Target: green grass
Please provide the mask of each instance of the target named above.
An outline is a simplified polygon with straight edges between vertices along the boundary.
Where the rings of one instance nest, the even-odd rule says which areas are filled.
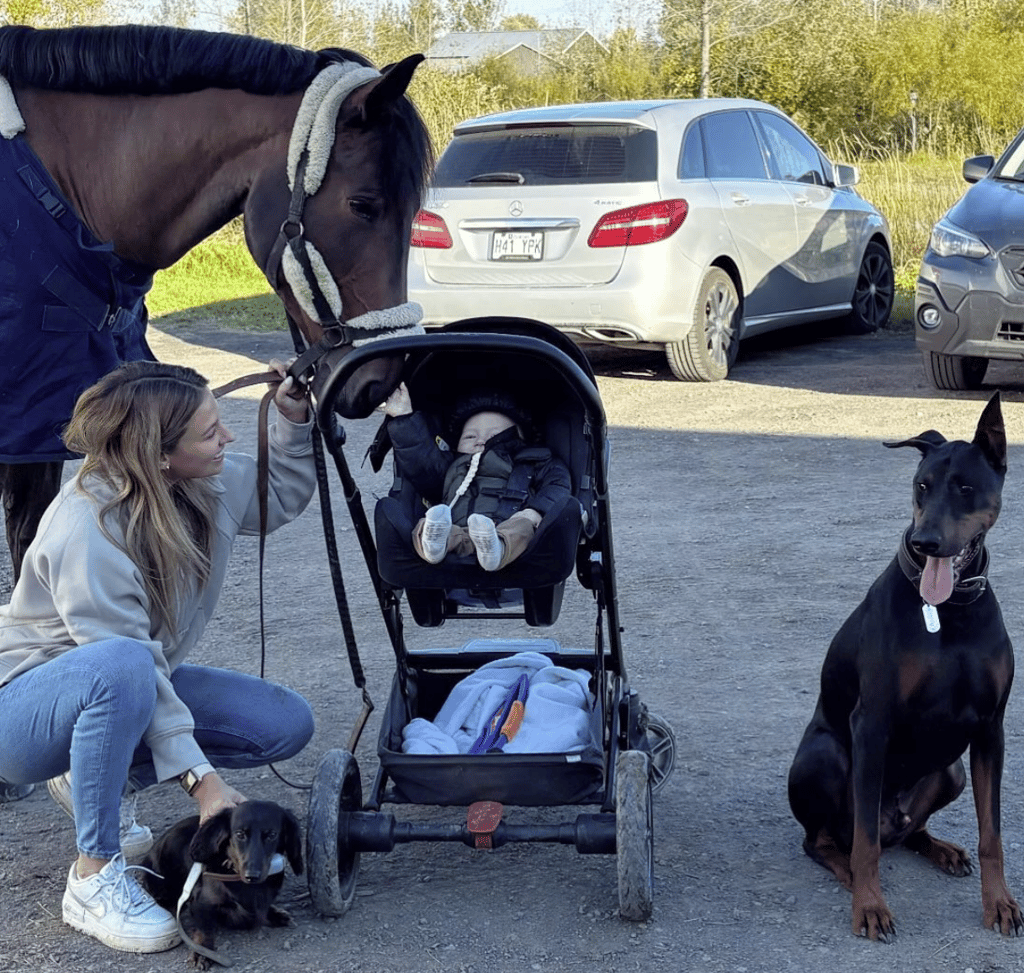
[[[861,178],[858,191],[884,213],[889,221],[893,239],[894,263],[898,276],[912,272],[914,279],[933,224],[969,188],[961,173],[963,157],[936,157],[921,153],[911,158],[894,158],[880,162],[866,162],[860,166]]]
[[[235,226],[200,244],[170,269],[158,273],[148,301],[151,314],[171,324],[216,317],[227,327],[258,331],[275,330],[281,327],[282,310]],[[967,188],[961,174],[962,155],[941,158],[921,153],[910,158],[900,157],[860,163],[861,180],[857,190],[884,213],[890,223],[897,291],[892,327],[908,327],[912,320],[914,288],[919,266],[932,225]]]
[[[157,273],[147,303],[152,316],[178,323],[203,317],[219,317],[227,326],[265,330],[281,326],[281,307],[264,276],[253,260],[244,242],[217,237],[205,241],[168,269]]]

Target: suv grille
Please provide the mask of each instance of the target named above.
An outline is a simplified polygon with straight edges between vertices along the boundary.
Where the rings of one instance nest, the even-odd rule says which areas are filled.
[[[1019,289],[1024,290],[1024,248],[1018,247],[1010,247],[1001,252],[999,258],[1002,265],[1007,273]]]

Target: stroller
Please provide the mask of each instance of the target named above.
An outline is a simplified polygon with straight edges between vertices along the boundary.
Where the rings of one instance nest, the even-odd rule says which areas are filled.
[[[619,910],[624,919],[647,920],[653,908],[653,796],[673,770],[676,740],[668,722],[649,712],[629,685],[623,661],[608,496],[608,447],[604,412],[593,373],[585,356],[568,338],[541,322],[509,317],[465,319],[427,335],[379,341],[350,352],[324,386],[317,409],[319,422],[344,483],[351,484],[333,411],[333,392],[359,366],[378,354],[408,353],[404,379],[417,409],[440,424],[468,374],[482,387],[501,388],[530,407],[539,442],[564,462],[571,472],[572,497],[546,513],[525,553],[495,573],[482,571],[474,557],[450,555],[438,565],[426,564],[412,549],[411,532],[426,507],[410,482],[397,471],[392,488],[374,509],[375,537],[371,537],[360,503],[349,504],[396,658],[396,669],[378,737],[378,770],[365,800],[353,750],[331,750],[323,756],[312,783],[307,828],[308,879],[312,902],[321,915],[341,916],[354,900],[361,852],[390,852],[397,844],[416,841],[458,842],[473,848],[495,848],[516,841],[570,843],[580,852],[617,856]],[[518,619],[535,629],[554,626],[561,612],[566,583],[573,575],[597,607],[592,648],[565,648],[554,637],[474,638],[455,648],[414,650],[406,645],[402,600],[419,628],[436,628],[449,622]],[[547,749],[541,714],[534,717],[532,744],[517,748],[532,715],[545,713],[545,684],[564,678],[583,704],[571,717],[571,744]],[[468,699],[478,707],[487,699],[489,737],[457,750],[433,745],[439,722]],[[511,823],[502,820],[505,804],[521,807],[597,806],[565,823]],[[457,820],[445,823],[401,821],[381,808],[390,803],[466,808]],[[369,452],[378,469],[388,449],[385,424]],[[502,734],[512,713],[519,734],[509,743]]]

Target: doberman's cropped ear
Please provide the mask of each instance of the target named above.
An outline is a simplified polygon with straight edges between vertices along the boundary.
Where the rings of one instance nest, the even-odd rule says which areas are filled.
[[[221,811],[201,824],[191,842],[189,851],[193,861],[203,863],[207,863],[222,855],[231,835],[231,818],[233,809],[229,808]]]
[[[947,441],[943,435],[935,430],[928,430],[915,437],[900,442],[884,442],[883,445],[889,448],[896,448],[910,446],[917,448],[923,456],[927,455],[931,450],[943,444]]]
[[[301,830],[297,819],[292,812],[285,810],[282,817],[282,823],[278,851],[285,855],[294,874],[301,875],[304,869],[303,863]]]
[[[1000,474],[1005,474],[1007,468],[1006,459],[1007,448],[1004,422],[1001,410],[1000,394],[998,390],[991,398],[983,411],[978,424],[973,443],[979,447],[994,470]]]

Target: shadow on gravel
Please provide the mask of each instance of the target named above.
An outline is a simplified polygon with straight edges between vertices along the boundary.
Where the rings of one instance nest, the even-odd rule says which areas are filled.
[[[992,362],[983,388],[976,392],[954,392],[935,389],[926,375],[911,332],[905,325],[864,336],[847,334],[840,322],[825,322],[792,327],[745,340],[728,382],[764,386],[779,386],[839,394],[894,395],[913,398],[987,398],[996,387],[1010,393],[1024,393],[1024,369],[1012,362]],[[265,296],[215,304],[154,318],[151,326],[196,347],[208,347],[245,356],[260,364],[272,356],[289,356],[294,353],[285,318],[274,298]],[[610,347],[588,346],[586,352],[598,376],[670,383],[676,382],[661,351],[629,351]]]

